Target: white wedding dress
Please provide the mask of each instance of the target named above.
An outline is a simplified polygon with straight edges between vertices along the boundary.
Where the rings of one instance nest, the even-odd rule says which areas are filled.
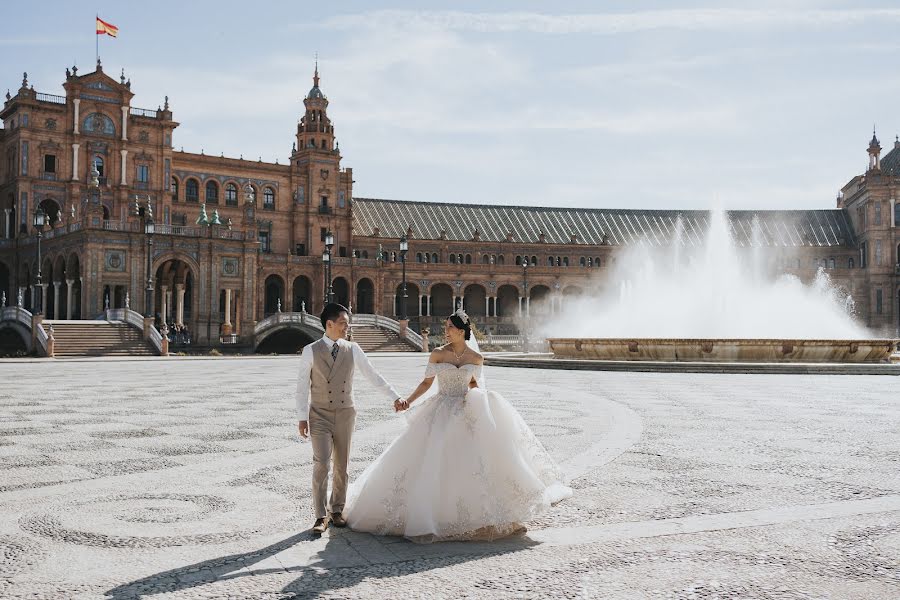
[[[436,377],[437,393],[413,405],[406,414],[409,425],[349,488],[347,505],[344,511],[351,529],[385,535],[404,536],[418,542],[446,540],[491,540],[524,530],[523,524],[554,503],[572,495],[572,490],[561,483],[561,475],[553,460],[515,409],[498,393],[468,388],[470,380],[480,377],[481,366],[468,364],[460,367],[447,363],[429,363],[424,377]]]

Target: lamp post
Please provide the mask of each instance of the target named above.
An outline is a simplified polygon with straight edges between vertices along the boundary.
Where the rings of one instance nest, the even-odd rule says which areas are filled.
[[[145,317],[152,319],[154,317],[153,308],[153,298],[154,286],[152,268],[152,255],[153,235],[155,231],[151,197],[147,196],[145,206],[140,203],[140,197],[135,194],[135,215],[141,217],[144,232],[147,238],[146,286],[145,295]]]
[[[333,302],[333,291],[331,269],[332,248],[334,244],[334,237],[330,229],[326,232],[325,241],[325,250],[322,257],[325,268],[325,275],[326,279],[325,284],[325,304]]]
[[[400,240],[400,251],[402,267],[402,291],[400,307],[400,320],[404,321],[408,320],[407,311],[407,298],[406,263],[406,257],[408,250],[408,241],[405,235]]]
[[[42,266],[41,251],[42,230],[46,224],[46,214],[42,208],[38,207],[35,211],[33,218],[33,223],[34,227],[37,231],[37,270],[36,279],[37,293],[35,310],[35,314],[41,314],[43,310]]]
[[[530,316],[528,293],[528,282],[527,278],[528,266],[528,260],[526,256],[523,261],[523,315],[527,318],[523,321],[522,332],[524,352],[529,352],[528,326],[527,319]]]

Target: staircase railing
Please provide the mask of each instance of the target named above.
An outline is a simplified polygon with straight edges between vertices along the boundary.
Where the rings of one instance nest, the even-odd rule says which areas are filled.
[[[110,309],[106,311],[106,320],[124,322],[136,328],[144,333],[144,327],[145,319],[143,315],[129,308],[120,308],[118,309]],[[146,337],[154,347],[158,353],[162,354],[162,335],[155,326],[150,325],[150,330],[146,333]]]
[[[366,325],[388,330],[396,333],[400,336],[401,326],[399,322],[388,317],[375,314],[359,314],[357,313],[352,316],[352,325]],[[411,329],[406,328],[405,335],[405,339],[418,349],[422,351],[424,342],[422,336]]]
[[[49,337],[47,333],[42,324],[38,324],[35,337],[42,351],[40,354],[44,356],[48,356],[48,341]]]

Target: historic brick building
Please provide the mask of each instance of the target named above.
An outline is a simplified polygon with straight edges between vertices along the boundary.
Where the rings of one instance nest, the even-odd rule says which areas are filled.
[[[520,312],[558,310],[569,295],[587,293],[604,284],[604,275],[621,247],[642,240],[659,245],[669,244],[679,215],[688,240],[697,241],[708,220],[705,211],[609,210],[446,204],[353,198],[353,169],[343,167],[317,70],[297,125],[294,149],[282,164],[175,151],[172,138],[178,125],[168,104],[149,110],[132,106],[131,81],[106,75],[99,63],[95,72],[82,75],[66,69],[65,97],[36,92],[25,76],[16,94],[7,96],[2,112],[0,180],[0,289],[12,305],[20,294],[26,309],[40,303],[47,319],[94,318],[108,305],[145,311],[148,274],[152,274],[152,313],[169,322],[185,323],[198,343],[216,345],[224,335],[248,336],[256,322],[277,311],[318,311],[326,294],[325,238],[332,231],[331,274],[335,299],[352,305],[355,312],[399,316],[402,273],[399,237],[408,237],[406,311],[415,330],[447,313],[460,300],[480,323],[497,331],[514,328]],[[852,293],[863,321],[877,331],[893,335],[898,327],[900,215],[894,204],[900,169],[900,141],[885,157],[873,136],[868,172],[850,180],[832,210],[730,212],[738,246],[765,245],[772,267],[810,279],[821,266]],[[40,266],[32,214],[40,205],[51,221],[43,233]],[[149,205],[155,223],[152,237],[144,231]]]

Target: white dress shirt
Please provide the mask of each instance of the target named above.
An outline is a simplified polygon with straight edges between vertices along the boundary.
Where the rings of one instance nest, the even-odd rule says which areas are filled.
[[[379,391],[392,400],[400,399],[400,395],[374,368],[365,353],[357,343],[344,340],[337,342],[323,334],[323,339],[329,344],[329,350],[335,343],[339,343],[340,352],[352,351],[354,369],[359,369],[369,382]],[[308,421],[309,412],[310,378],[313,361],[312,343],[303,348],[300,359],[300,367],[298,377],[296,400],[296,404],[299,421]]]

